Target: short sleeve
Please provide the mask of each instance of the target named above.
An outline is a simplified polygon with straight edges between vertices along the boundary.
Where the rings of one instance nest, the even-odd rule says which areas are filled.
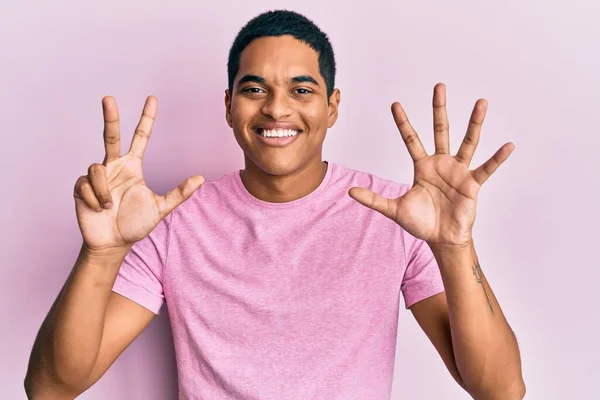
[[[159,223],[147,237],[135,243],[125,257],[120,269],[113,287],[113,291],[133,301],[157,315],[164,302],[162,281],[164,269],[167,257],[170,225],[173,212]]]
[[[404,240],[404,246],[406,258],[406,268],[401,285],[401,289],[404,297],[406,309],[410,308],[414,304],[422,300],[444,291],[441,275],[437,262],[430,248],[425,241],[416,238],[403,230]]]

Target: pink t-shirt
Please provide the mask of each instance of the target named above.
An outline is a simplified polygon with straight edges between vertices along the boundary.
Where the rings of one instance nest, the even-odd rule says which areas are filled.
[[[439,270],[427,244],[406,233],[393,221],[353,200],[347,193],[351,186],[367,187],[391,199],[402,194],[410,187],[329,162],[326,176],[318,188],[303,198],[288,203],[268,203],[254,197],[245,189],[238,170],[205,184],[161,222],[147,238],[135,244],[123,263],[113,290],[156,313],[166,301],[172,326],[178,373],[180,399],[247,399],[374,400],[390,398],[393,373],[400,295],[402,291],[406,307],[444,290]]]

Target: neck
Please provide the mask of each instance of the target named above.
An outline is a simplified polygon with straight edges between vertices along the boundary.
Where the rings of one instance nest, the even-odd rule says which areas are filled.
[[[241,178],[244,185],[250,194],[259,199],[266,202],[279,203],[294,201],[303,197],[309,194],[319,186],[323,180],[327,171],[328,164],[319,159],[296,171],[290,174],[281,176],[273,175],[266,173],[249,160],[246,159],[246,168],[241,171]]]

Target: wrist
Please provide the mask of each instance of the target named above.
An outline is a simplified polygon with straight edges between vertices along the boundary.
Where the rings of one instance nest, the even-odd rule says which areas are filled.
[[[472,264],[477,262],[477,256],[473,241],[471,240],[463,245],[447,245],[431,244],[429,245],[436,260],[441,268],[445,266],[449,266],[453,268],[458,265],[467,265],[471,266]]]
[[[132,246],[130,245],[119,247],[112,247],[100,249],[94,249],[87,246],[84,241],[82,245],[78,259],[81,262],[102,267],[108,267],[116,264],[120,265]]]
[[[472,253],[474,249],[474,242],[472,238],[471,238],[465,242],[458,244],[431,243],[427,242],[428,245],[432,251],[432,252],[440,254],[454,254],[452,253],[461,254]]]

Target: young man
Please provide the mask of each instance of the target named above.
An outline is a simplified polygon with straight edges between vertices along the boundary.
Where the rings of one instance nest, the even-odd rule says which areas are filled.
[[[189,179],[164,197],[147,189],[142,173],[142,160],[157,110],[157,99],[148,97],[128,154],[120,155],[119,120],[115,99],[103,98],[106,156],[102,164],[93,164],[75,185],[76,212],[83,238],[81,253],[68,280],[43,323],[34,346],[24,387],[31,399],[65,399],[77,396],[96,382],[122,352],[143,330],[166,301],[169,309],[177,359],[180,399],[388,399],[391,391],[400,292],[456,381],[476,399],[521,399],[525,392],[516,340],[478,263],[471,235],[479,187],[511,153],[513,144],[506,144],[488,162],[471,172],[469,168],[486,110],[485,100],[476,103],[464,141],[455,157],[450,155],[444,85],[435,86],[433,101],[436,151],[428,156],[399,103],[392,106],[393,115],[416,168],[412,188],[322,160],[322,146],[327,130],[337,120],[340,91],[334,88],[335,60],[328,38],[311,21],[296,13],[278,10],[257,16],[240,31],[231,48],[228,65],[229,83],[225,98],[227,121],[245,155],[245,169],[206,183],[201,175]]]

